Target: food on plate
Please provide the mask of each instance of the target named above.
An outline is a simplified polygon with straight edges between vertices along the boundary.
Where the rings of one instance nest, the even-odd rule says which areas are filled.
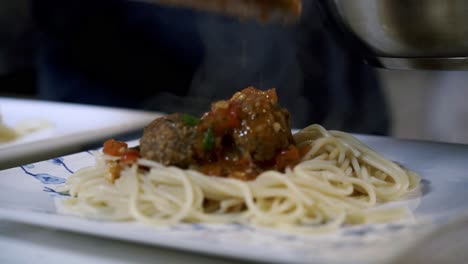
[[[289,114],[287,110],[279,106],[275,90],[263,92],[250,87],[236,94],[229,100],[212,103],[212,110],[199,119],[187,115],[175,114],[157,119],[146,128],[140,142],[141,156],[146,159],[155,161],[163,164],[195,169],[209,175],[214,175],[247,180],[253,179],[261,172],[285,165],[275,162],[283,156],[294,155],[299,150],[295,147],[289,124]],[[297,162],[299,157],[297,154],[295,158]]]
[[[68,179],[64,188],[73,197],[63,202],[67,212],[93,218],[113,220],[134,220],[156,225],[186,222],[221,223],[242,223],[303,232],[329,231],[345,225],[393,221],[404,217],[409,212],[401,207],[377,208],[379,204],[400,199],[418,187],[419,181],[418,175],[384,158],[349,134],[338,131],[329,131],[318,125],[311,125],[293,135],[289,126],[289,112],[280,106],[274,89],[263,91],[250,87],[234,94],[230,99],[213,103],[210,111],[199,118],[179,113],[168,115],[155,120],[145,128],[139,147],[131,148],[125,143],[111,139],[105,142],[102,153],[96,153],[96,165],[78,171]]]
[[[48,128],[52,126],[49,121],[36,119],[24,120],[19,122],[13,126],[7,126],[3,121],[2,115],[0,113],[0,143],[6,143],[17,139],[23,136],[31,134]]]
[[[4,124],[3,119],[1,113],[0,115],[0,143],[6,142],[14,140],[18,136],[16,132],[11,128]]]

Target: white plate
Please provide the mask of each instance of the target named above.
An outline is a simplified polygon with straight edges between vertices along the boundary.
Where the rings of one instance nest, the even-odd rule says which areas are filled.
[[[10,169],[0,172],[0,218],[19,222],[122,240],[224,256],[277,263],[382,263],[392,260],[429,232],[468,212],[468,146],[396,140],[382,137],[359,136],[359,138],[391,160],[395,160],[422,175],[422,196],[409,199],[397,203],[409,206],[414,211],[415,219],[380,225],[366,225],[342,228],[334,233],[319,235],[293,235],[272,230],[240,225],[221,225],[183,224],[167,227],[154,227],[132,222],[109,222],[89,220],[57,213],[56,203],[65,197],[53,192],[57,185],[63,183],[71,173],[83,167],[94,164],[93,152],[85,152]]]
[[[47,128],[27,135],[6,143],[0,143],[0,168],[6,168],[16,166],[33,160],[38,161],[66,153],[81,151],[86,144],[100,141],[113,136],[135,131],[141,129],[159,115],[158,113],[105,107],[31,100],[4,98],[0,98],[0,113],[2,114],[4,123],[8,126],[13,126],[24,121],[45,121],[51,125]]]

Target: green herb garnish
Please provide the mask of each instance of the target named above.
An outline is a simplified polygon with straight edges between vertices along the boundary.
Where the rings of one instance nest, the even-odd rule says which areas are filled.
[[[211,126],[204,134],[203,145],[203,149],[206,151],[210,151],[213,149],[214,145],[214,136],[213,129]]]
[[[186,125],[191,126],[197,126],[200,121],[201,120],[189,114],[182,114],[181,118],[183,123]]]

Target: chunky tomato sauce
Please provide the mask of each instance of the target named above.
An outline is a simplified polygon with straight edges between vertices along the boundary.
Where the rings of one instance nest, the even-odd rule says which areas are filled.
[[[107,141],[104,145],[104,154],[121,157],[120,164],[130,164],[140,157],[156,161],[168,166],[175,166],[197,170],[211,176],[228,177],[243,180],[253,180],[262,172],[268,170],[284,171],[297,165],[308,150],[304,148],[300,149],[295,145],[289,124],[289,112],[278,104],[278,98],[274,89],[263,91],[250,87],[233,95],[231,99],[212,103],[211,110],[199,118],[184,114],[174,114],[159,118],[154,121],[146,128],[143,136],[140,141],[140,151],[129,149],[125,143],[113,140]]]

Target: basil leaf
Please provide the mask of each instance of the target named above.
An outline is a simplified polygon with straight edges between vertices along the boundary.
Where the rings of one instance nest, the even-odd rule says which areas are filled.
[[[200,121],[199,119],[189,114],[182,114],[181,118],[183,123],[186,125],[191,126],[197,126]]]
[[[203,146],[204,150],[206,151],[210,151],[213,149],[214,145],[214,137],[213,128],[211,127],[204,133]]]

